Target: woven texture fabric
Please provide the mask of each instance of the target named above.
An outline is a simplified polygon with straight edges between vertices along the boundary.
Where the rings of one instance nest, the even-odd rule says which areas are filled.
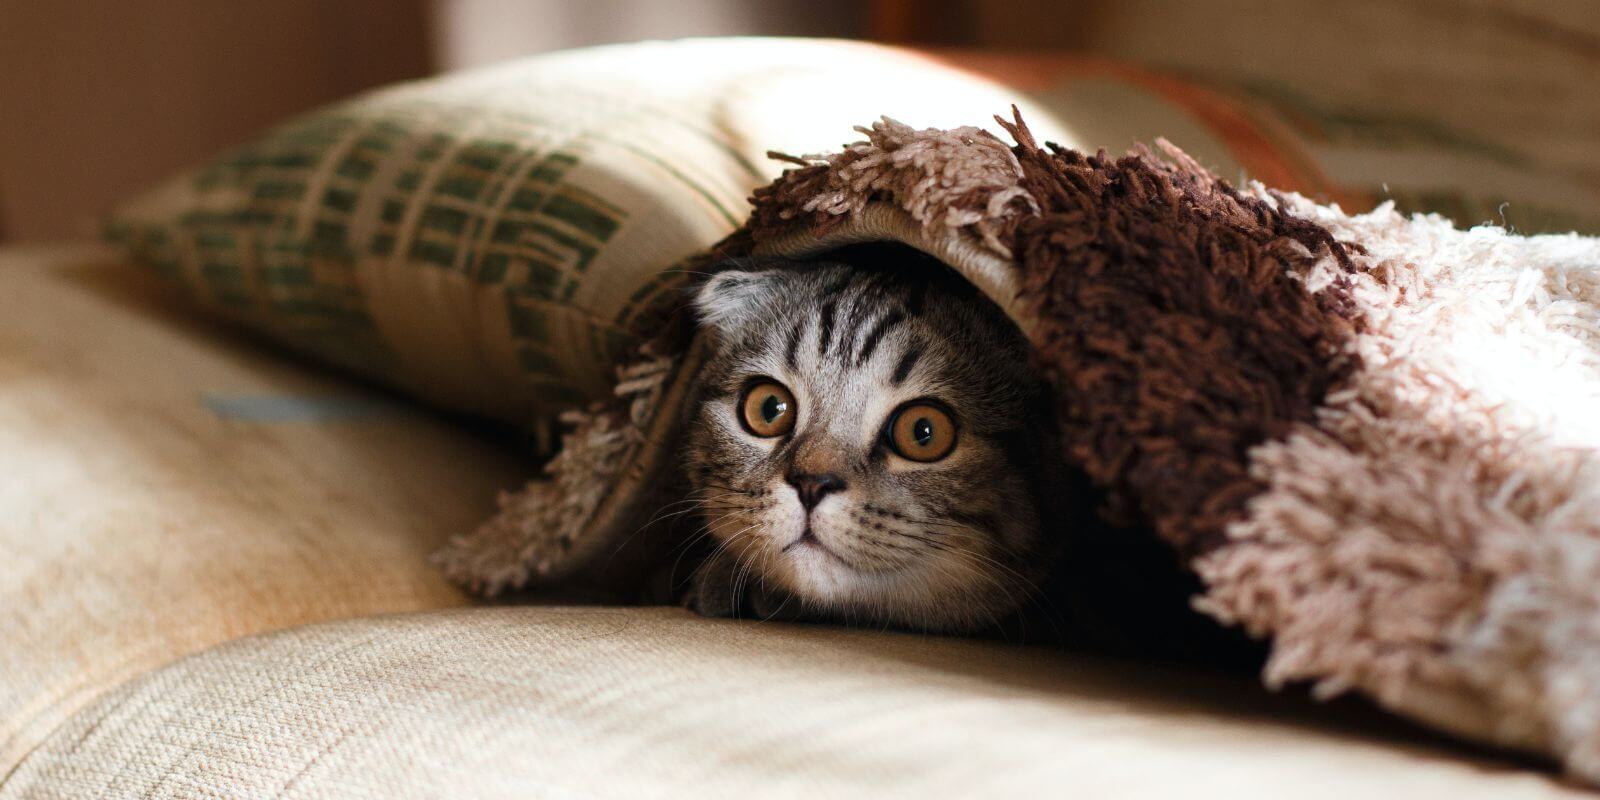
[[[425,564],[426,553],[449,532],[473,521],[526,467],[499,448],[405,404],[304,369],[218,329],[170,299],[167,288],[100,249],[0,250],[0,440],[0,651],[0,778],[74,710],[111,686],[184,655],[247,634],[331,618],[459,605],[465,600]]]
[[[47,741],[0,788],[0,798],[205,797],[255,798],[794,797],[947,797],[1064,796],[1140,798],[1349,797],[1547,798],[1569,794],[1546,777],[1468,760],[1374,723],[1351,708],[1335,723],[1304,727],[1299,704],[1254,693],[1246,682],[1089,661],[1001,644],[804,626],[703,620],[681,611],[557,607],[449,611],[318,625],[229,644],[133,681],[86,709]]]

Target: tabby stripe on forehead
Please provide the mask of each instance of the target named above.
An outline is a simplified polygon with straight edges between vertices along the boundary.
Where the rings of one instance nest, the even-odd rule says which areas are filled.
[[[837,305],[837,301],[829,301],[822,306],[821,313],[821,327],[819,336],[818,355],[825,355],[831,339]]]
[[[851,273],[846,272],[826,287],[819,293],[818,299],[824,302],[821,311],[821,331],[819,335],[818,356],[825,354],[831,339],[834,318],[838,303],[837,298],[849,285],[853,277]]]
[[[855,342],[861,329],[872,316],[873,306],[873,301],[877,299],[875,295],[860,292],[854,299],[852,305],[852,312],[847,326],[840,338],[840,360],[848,365],[850,361],[850,355],[855,346]]]
[[[903,312],[897,309],[883,316],[876,325],[868,334],[857,357],[855,362],[858,367],[866,363],[888,331],[905,320],[906,316]]]
[[[785,355],[785,363],[791,372],[797,370],[797,350],[808,323],[807,319],[802,318],[791,330],[787,341]]]
[[[922,355],[922,349],[920,344],[912,344],[902,355],[891,378],[892,385],[898,386],[904,382]]]
[[[822,290],[819,295],[820,299],[826,300],[833,299],[847,288],[855,276],[847,271],[836,279]]]

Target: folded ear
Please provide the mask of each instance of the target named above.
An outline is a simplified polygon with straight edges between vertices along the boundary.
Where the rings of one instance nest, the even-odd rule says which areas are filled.
[[[715,274],[695,293],[694,304],[701,324],[709,326],[723,336],[729,336],[758,320],[770,317],[771,306],[780,298],[785,277],[781,269],[756,272],[728,270]]]

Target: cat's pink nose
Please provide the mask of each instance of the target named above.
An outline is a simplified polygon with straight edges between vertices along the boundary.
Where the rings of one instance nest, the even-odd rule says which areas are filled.
[[[839,476],[831,474],[814,475],[791,471],[785,476],[788,483],[793,486],[803,507],[808,511],[815,507],[826,495],[846,488],[845,480]]]

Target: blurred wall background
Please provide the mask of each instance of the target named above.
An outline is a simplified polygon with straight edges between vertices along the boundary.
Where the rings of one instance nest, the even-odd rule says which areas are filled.
[[[94,232],[96,216],[116,201],[186,164],[197,162],[285,116],[378,84],[425,75],[431,70],[425,0],[0,0],[0,236],[14,242],[81,237]]]
[[[1600,0],[1005,0],[251,0],[0,0],[0,241],[39,241],[92,235],[96,217],[112,204],[181,166],[198,161],[284,117],[376,85],[553,49],[650,38],[746,34],[854,37],[923,45],[1091,53],[1244,85],[1267,85],[1330,105],[1437,119],[1486,140],[1507,142],[1600,191]]]
[[[435,0],[432,5],[433,53],[435,64],[443,70],[476,66],[534,53],[592,45],[698,36],[765,35],[861,38],[872,34],[868,21],[873,4],[859,0],[581,0]]]
[[[189,0],[0,0],[0,242],[37,241],[92,236],[99,217],[110,205],[183,166],[200,161],[277,120],[377,85],[532,53],[598,43],[702,35],[760,34],[861,37],[868,4],[842,0]]]

